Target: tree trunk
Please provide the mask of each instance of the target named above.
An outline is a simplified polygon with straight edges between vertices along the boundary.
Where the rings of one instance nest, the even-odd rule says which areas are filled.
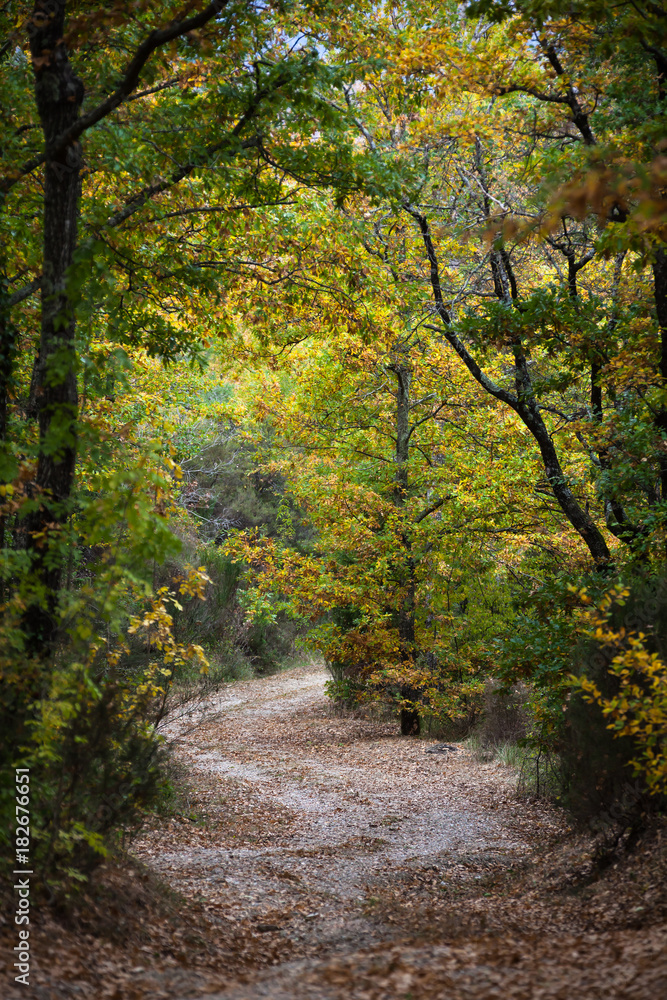
[[[33,13],[30,44],[35,76],[35,97],[44,136],[47,159],[44,170],[44,227],[41,333],[36,372],[36,408],[39,425],[39,452],[34,494],[40,505],[27,519],[28,548],[32,556],[35,592],[24,619],[29,650],[38,655],[48,654],[55,636],[55,611],[64,558],[57,537],[69,514],[75,464],[77,433],[77,398],[74,307],[67,294],[67,277],[74,258],[80,202],[80,146],[77,140],[58,151],[55,140],[78,119],[83,96],[83,85],[73,73],[64,41],[66,3],[62,0],[36,0]]]
[[[656,251],[653,267],[655,304],[660,336],[660,350],[659,367],[662,390],[667,390],[667,251],[661,248]],[[660,451],[659,464],[660,471],[661,499],[664,504],[667,499],[667,447],[663,447]],[[655,423],[665,445],[667,445],[667,407],[662,405],[655,418]]]
[[[394,505],[399,509],[405,506],[409,487],[408,467],[410,436],[410,396],[412,373],[408,365],[397,363],[390,366],[397,379],[396,400],[396,432]],[[411,550],[411,540],[408,533],[404,531],[401,538],[405,561],[401,582],[404,588],[403,598],[397,614],[397,625],[400,643],[402,661],[409,669],[413,666],[416,658],[415,637],[415,566]],[[419,735],[421,729],[419,711],[413,707],[402,707],[400,717],[402,735]],[[414,702],[418,699],[418,692],[408,684],[402,684],[400,690],[401,698]]]
[[[0,276],[0,442],[0,446],[6,445],[9,395],[11,386],[16,345],[16,331],[11,321],[7,305],[6,278],[4,272]],[[8,471],[5,467],[8,463],[3,446],[2,463],[0,470],[0,482],[10,481],[5,477]]]
[[[14,478],[15,466],[7,448],[7,428],[9,395],[12,381],[14,360],[16,347],[16,331],[11,321],[7,304],[6,277],[4,271],[0,277],[0,483],[8,483]],[[6,544],[6,518],[3,513],[0,517],[0,550],[4,549]],[[5,580],[0,576],[0,602],[5,600]]]
[[[607,568],[611,562],[611,556],[604,538],[592,519],[573,494],[561,466],[555,446],[533,398],[521,400],[516,410],[538,445],[546,475],[561,510],[586,544],[598,568]]]
[[[607,570],[611,563],[611,555],[602,534],[591,517],[574,496],[559,461],[557,452],[535,399],[526,361],[520,343],[515,341],[514,347],[517,394],[511,393],[495,383],[481,368],[454,330],[451,317],[444,301],[440,280],[438,260],[432,240],[427,218],[406,203],[404,208],[418,224],[423,240],[430,266],[430,278],[436,314],[441,321],[445,338],[461,359],[475,379],[487,393],[513,409],[524,423],[538,445],[546,474],[560,508],[587,546],[598,569]]]

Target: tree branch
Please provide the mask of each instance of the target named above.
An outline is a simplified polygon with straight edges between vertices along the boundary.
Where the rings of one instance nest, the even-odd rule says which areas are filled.
[[[173,22],[165,28],[153,30],[141,44],[136,51],[115,91],[95,108],[78,118],[73,124],[54,139],[47,149],[28,160],[17,171],[5,176],[0,184],[0,190],[6,192],[25,176],[50,159],[56,156],[73,143],[86,131],[106,117],[127,99],[138,84],[142,70],[152,55],[157,49],[191,31],[201,28],[217,15],[227,4],[229,0],[213,0],[198,14],[186,19]]]
[[[142,189],[130,198],[122,208],[108,218],[105,224],[98,229],[98,233],[120,226],[153,199],[169,190],[191,174],[194,170],[203,166],[210,161],[213,156],[227,147],[234,147],[240,151],[256,147],[261,144],[261,140],[257,135],[243,141],[239,141],[239,136],[243,129],[256,115],[264,99],[272,93],[280,89],[287,80],[287,76],[279,75],[270,86],[256,92],[250,105],[238,121],[235,127],[223,140],[208,147],[204,155],[177,168],[169,178],[156,181]],[[8,307],[19,304],[40,288],[42,279],[41,275],[8,298]]]
[[[414,523],[418,524],[422,521],[432,513],[439,509],[447,500],[451,499],[451,496],[441,498],[429,507],[424,511],[415,519]]]

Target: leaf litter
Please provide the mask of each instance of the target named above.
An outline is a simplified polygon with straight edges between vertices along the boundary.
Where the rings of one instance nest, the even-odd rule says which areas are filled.
[[[78,909],[63,915],[41,907],[32,936],[34,985],[6,994],[45,1000],[67,997],[155,1000],[215,996],[232,1000],[325,1000],[411,1000],[512,998],[656,998],[667,994],[666,828],[659,822],[632,854],[600,874],[595,870],[595,838],[570,830],[563,811],[516,796],[516,773],[501,764],[477,762],[460,744],[443,753],[437,743],[398,736],[396,722],[336,714],[323,695],[324,672],[314,665],[227,687],[196,715],[172,722],[165,731],[186,779],[181,812],[167,820],[155,818],[132,846],[132,857],[104,866]],[[13,925],[3,925],[1,956],[10,972]]]

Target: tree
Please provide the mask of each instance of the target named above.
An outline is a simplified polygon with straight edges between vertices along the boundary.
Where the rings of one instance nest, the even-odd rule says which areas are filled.
[[[515,9],[491,4],[470,7],[483,18],[466,23],[452,6],[436,27],[421,8],[393,9],[377,17],[375,32],[387,62],[347,96],[363,142],[388,161],[409,154],[421,163],[421,185],[392,206],[358,206],[357,217],[364,220],[368,251],[385,260],[388,280],[414,284],[412,308],[439,331],[484,390],[519,416],[539,449],[545,477],[559,505],[600,569],[613,559],[605,529],[635,551],[664,551],[664,509],[660,481],[664,450],[660,323],[662,314],[660,172],[657,138],[664,131],[661,80],[646,34],[656,17],[652,9],[598,21],[599,6],[583,4],[572,14],[538,4],[521,4]],[[587,506],[567,465],[586,452],[600,494],[595,510]],[[498,350],[512,359],[512,381],[492,379],[486,366]],[[629,267],[654,268],[653,304]],[[639,355],[646,381],[639,387],[624,358]],[[631,150],[624,152],[625,134],[617,135],[618,118],[631,122]],[[648,433],[632,437],[618,429],[638,420]],[[627,476],[626,447],[640,467],[634,477]],[[647,156],[643,163],[632,160],[636,137]],[[564,439],[565,456],[555,437]]]
[[[336,113],[317,90],[334,91],[355,68],[324,66],[313,47],[295,42],[299,20],[310,16],[311,7],[225,2],[179,5],[146,3],[100,10],[64,0],[36,0],[28,17],[12,4],[0,14],[3,115],[7,140],[3,145],[1,168],[0,394],[3,601],[1,611],[3,768],[40,759],[43,797],[34,807],[41,862],[66,866],[82,839],[99,856],[106,835],[156,793],[159,776],[155,720],[176,662],[201,662],[196,642],[181,647],[171,632],[179,582],[152,595],[156,566],[180,547],[169,516],[179,472],[167,441],[153,441],[150,429],[124,426],[113,400],[131,380],[131,366],[152,358],[205,364],[213,312],[220,306],[239,265],[227,233],[247,226],[252,212],[291,198],[298,184],[338,184],[341,190],[364,184],[363,154],[329,140]],[[131,667],[130,645],[144,630],[157,659]],[[96,826],[96,811],[113,786],[115,799],[103,832]],[[321,139],[308,148],[299,140],[316,122]],[[94,792],[81,798],[87,782]]]
[[[404,319],[399,308],[391,315],[373,303],[373,282],[369,274],[366,310],[382,316],[386,332],[367,345],[357,337],[320,329],[316,342],[297,346],[241,391],[248,401],[248,418],[260,423],[265,444],[264,469],[281,472],[296,516],[307,518],[315,534],[311,547],[296,546],[289,532],[281,541],[248,532],[229,538],[224,550],[246,564],[252,589],[247,609],[250,616],[268,623],[285,610],[308,623],[308,641],[323,652],[335,678],[332,693],[345,700],[392,697],[400,708],[402,733],[418,734],[421,715],[474,719],[488,666],[491,631],[507,614],[507,568],[525,555],[526,501],[502,480],[503,450],[500,441],[514,436],[516,429],[501,423],[460,362],[450,363],[440,346],[421,332],[399,331]],[[529,483],[532,468],[519,475],[519,461],[513,463],[511,476]],[[547,541],[549,515],[541,526]],[[512,539],[508,546],[501,541],[504,532]]]
[[[33,570],[24,623],[30,651],[43,656],[53,648],[57,626],[57,600],[63,572],[63,530],[71,514],[77,450],[82,323],[106,326],[106,340],[141,346],[168,359],[196,349],[205,325],[199,317],[193,328],[170,309],[170,295],[181,301],[205,290],[215,297],[217,276],[234,266],[233,259],[206,260],[202,250],[211,240],[191,242],[187,223],[195,217],[215,234],[218,219],[285,197],[285,175],[295,171],[315,182],[355,183],[350,157],[339,147],[334,162],[324,139],[307,159],[293,138],[318,113],[324,130],[333,113],[314,90],[321,66],[312,48],[291,46],[286,36],[308,8],[264,9],[218,0],[182,17],[177,6],[147,5],[129,20],[119,8],[99,13],[63,0],[37,0],[26,24],[15,23],[5,13],[5,81],[13,139],[7,148],[2,189],[7,248],[3,308],[2,413],[6,415],[17,339],[29,335],[31,309],[17,321],[9,313],[38,290],[41,296],[40,337],[25,410],[39,425],[36,472],[29,480],[29,500],[23,535]],[[20,44],[28,31],[38,125],[27,97],[29,66]],[[11,445],[5,448],[4,482],[11,482],[18,470]]]

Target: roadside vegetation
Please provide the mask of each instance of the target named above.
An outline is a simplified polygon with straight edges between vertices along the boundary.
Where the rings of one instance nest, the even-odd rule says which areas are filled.
[[[519,769],[523,794],[558,801],[577,822],[608,831],[609,852],[636,843],[666,804],[667,786],[667,251],[665,243],[667,21],[652,2],[610,8],[594,0],[400,4],[276,3],[137,3],[133,8],[38,0],[30,10],[10,3],[0,11],[0,88],[5,139],[0,159],[0,768],[0,841],[8,873],[15,853],[15,768],[31,771],[30,853],[36,883],[53,898],[68,898],[170,792],[163,723],[231,680],[262,676],[315,654],[330,668],[329,695],[342,710],[388,712],[404,736],[475,741],[478,751]]]

